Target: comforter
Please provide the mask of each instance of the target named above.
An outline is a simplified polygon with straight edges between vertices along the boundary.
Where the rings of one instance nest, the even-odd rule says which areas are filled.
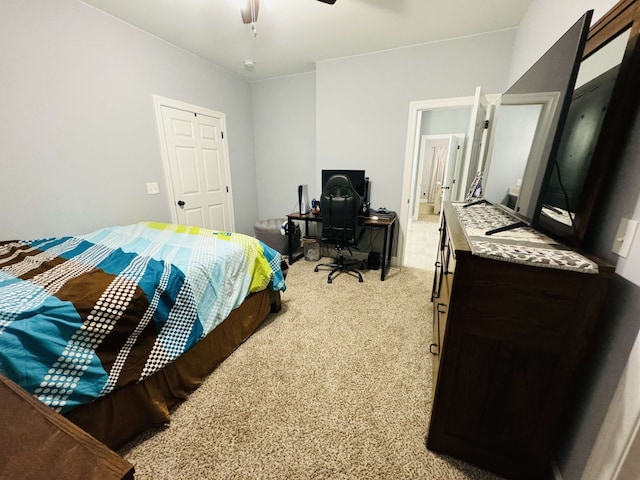
[[[0,242],[0,371],[46,404],[63,413],[78,405],[90,402],[120,387],[143,380],[185,352],[219,324],[251,293],[266,289],[285,290],[280,254],[255,238],[239,234],[168,224],[146,222],[127,226],[107,228],[85,235],[22,241]]]

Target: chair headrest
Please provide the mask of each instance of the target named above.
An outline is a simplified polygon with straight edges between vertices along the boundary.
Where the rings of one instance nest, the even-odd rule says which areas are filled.
[[[353,186],[350,179],[347,175],[341,174],[338,174],[331,176],[325,185],[323,192],[323,195],[328,195],[332,193],[342,195],[348,194],[350,196],[359,196],[359,195]],[[339,189],[339,193],[335,191]]]

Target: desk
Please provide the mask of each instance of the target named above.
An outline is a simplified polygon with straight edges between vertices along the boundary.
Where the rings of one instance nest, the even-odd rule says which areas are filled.
[[[395,212],[391,212],[388,214],[378,214],[379,218],[377,221],[370,218],[365,218],[364,227],[371,229],[384,229],[383,250],[381,257],[381,280],[383,282],[390,267],[393,248],[393,241],[397,216]],[[296,255],[293,251],[293,236],[295,229],[291,224],[296,220],[305,222],[305,232],[309,231],[308,227],[310,223],[322,223],[322,215],[291,213],[286,215],[289,226],[288,231],[288,241],[289,263],[292,264],[304,255],[301,254]]]

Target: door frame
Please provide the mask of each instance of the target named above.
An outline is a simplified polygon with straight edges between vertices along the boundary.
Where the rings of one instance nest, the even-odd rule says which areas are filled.
[[[420,144],[417,140],[420,136],[422,112],[430,110],[444,109],[462,107],[473,107],[476,96],[469,96],[427,100],[411,101],[409,105],[407,136],[405,151],[404,171],[399,220],[397,261],[401,267],[404,263],[404,256],[406,244],[406,234],[409,225],[413,184],[416,180]],[[490,104],[498,95],[485,95]]]
[[[167,107],[188,112],[220,119],[223,132],[227,133],[226,122],[226,117],[224,113],[188,103],[154,94],[153,99],[163,163],[163,167],[165,179],[165,186],[167,190],[167,197],[169,204],[169,210],[171,214],[172,223],[178,223],[176,198],[174,192],[169,159],[169,153],[167,149],[162,111],[162,107]],[[226,153],[225,157],[227,178],[225,180],[228,190],[230,231],[235,231],[235,222],[233,192],[231,180],[231,172],[228,146],[226,135],[222,140]]]
[[[424,171],[427,167],[425,164],[427,163],[426,154],[426,146],[431,142],[446,141],[447,145],[447,157],[449,157],[449,149],[451,145],[451,138],[455,136],[458,137],[464,137],[465,133],[451,133],[447,134],[421,134],[420,138],[419,155],[418,162],[419,160],[415,189],[413,193],[413,210],[411,214],[411,220],[417,220],[419,212],[419,205],[422,200],[420,191],[417,188],[424,176]],[[429,159],[431,163],[430,170],[432,172],[434,161],[433,156]]]

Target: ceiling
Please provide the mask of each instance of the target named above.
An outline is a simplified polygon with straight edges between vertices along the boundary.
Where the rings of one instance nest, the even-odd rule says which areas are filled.
[[[250,81],[314,71],[316,62],[430,42],[434,42],[509,28],[517,27],[532,0],[337,0],[333,6],[314,0],[261,0],[256,28],[258,36],[254,36],[250,25],[243,24],[240,12],[242,0],[82,0],[82,1],[181,48],[238,74]],[[255,63],[253,71],[248,71],[244,64],[248,58]]]

